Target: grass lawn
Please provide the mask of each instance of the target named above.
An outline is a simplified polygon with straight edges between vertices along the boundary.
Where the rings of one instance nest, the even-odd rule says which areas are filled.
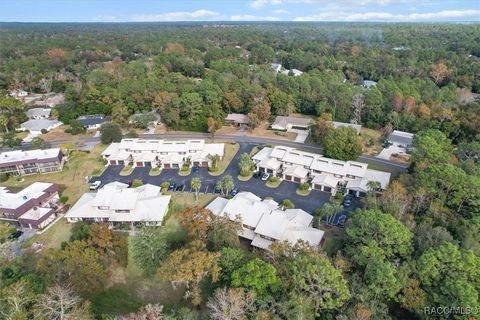
[[[218,163],[218,167],[216,171],[214,172],[210,172],[209,170],[209,174],[213,176],[218,176],[224,173],[224,172],[231,161],[238,151],[239,149],[239,144],[237,143],[225,143],[225,147],[224,156],[222,160]]]
[[[296,194],[302,196],[307,196],[311,193],[311,189],[303,190],[301,190],[298,188],[297,187]]]
[[[210,203],[216,196],[212,194],[199,194],[198,201],[195,200],[195,194],[188,192],[168,192],[166,193],[172,195],[171,205],[173,209],[174,213],[175,213],[184,209],[191,206],[198,206],[203,207]]]
[[[129,165],[125,165],[127,166],[124,166],[120,172],[120,175],[123,176],[127,176],[131,174],[133,170],[133,167]]]
[[[375,163],[369,163],[368,160],[364,160],[364,162],[368,163],[368,168],[371,169],[382,171],[390,172],[391,174],[391,179],[392,179],[398,176],[398,175],[403,172],[399,169],[388,167]]]
[[[380,140],[381,134],[382,133],[378,130],[371,129],[362,127],[361,131],[360,132],[360,136],[362,147],[364,153],[370,155],[376,155],[380,153],[383,148]]]
[[[69,241],[71,233],[72,224],[67,223],[66,218],[62,218],[48,229],[48,230],[41,234],[36,234],[23,244],[24,248],[30,247],[34,242],[40,242],[45,245],[45,249],[52,248],[60,248],[61,243],[64,241]]]
[[[79,152],[74,152],[69,156],[69,160],[65,164],[62,171],[53,173],[28,175],[29,176],[23,176],[17,181],[17,177],[11,177],[6,181],[2,183],[2,186],[6,186],[16,190],[24,188],[32,183],[37,181],[44,182],[55,183],[60,185],[61,194],[68,197],[67,204],[72,205],[79,199],[82,194],[88,191],[88,186],[85,179],[86,176],[91,176],[93,172],[100,172],[104,170],[104,163],[100,156],[100,154],[107,146],[99,144],[93,149],[91,153]]]
[[[280,178],[279,180],[275,182],[267,181],[266,186],[270,188],[276,188],[281,184],[282,180]]]
[[[238,180],[243,181],[248,181],[252,178],[253,174],[253,172],[251,173],[247,176],[243,176],[239,174],[237,177]]]
[[[149,172],[149,176],[156,176],[160,175],[161,171],[161,169],[157,167],[156,168],[152,168]]]

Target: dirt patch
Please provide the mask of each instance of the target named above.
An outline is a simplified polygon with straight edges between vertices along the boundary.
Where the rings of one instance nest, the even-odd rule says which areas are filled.
[[[252,130],[247,133],[248,136],[254,136],[259,137],[276,139],[283,140],[287,140],[294,141],[296,138],[297,134],[292,132],[287,132],[268,130],[269,124],[269,122],[265,121],[264,121],[256,128]]]
[[[92,137],[94,136],[95,132],[96,131],[89,131],[85,133],[76,135],[73,135],[65,132],[65,130],[70,126],[66,125],[62,125],[47,133],[40,136],[43,140],[47,141],[60,140],[67,140],[74,141],[85,138]]]
[[[361,143],[363,151],[364,154],[371,155],[377,155],[381,152],[383,148],[381,142],[381,135],[380,131],[372,129],[364,128],[362,128],[360,134]]]
[[[238,127],[228,126],[223,126],[223,127],[219,129],[216,133],[217,134],[226,134],[230,135],[233,134],[237,134],[239,132],[239,128]]]
[[[405,164],[408,164],[410,160],[410,155],[404,154],[394,154],[390,156],[390,160],[393,161]]]

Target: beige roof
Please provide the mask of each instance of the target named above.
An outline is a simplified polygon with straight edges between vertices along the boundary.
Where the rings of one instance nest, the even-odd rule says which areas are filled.
[[[248,123],[248,119],[246,115],[237,113],[231,113],[230,115],[229,113],[225,119],[227,121],[232,121],[237,123],[244,124]]]
[[[286,129],[289,125],[293,126],[302,127],[308,127],[310,124],[312,120],[308,118],[293,117],[281,116],[277,116],[273,124],[272,123],[272,128],[281,128]]]
[[[289,175],[303,179],[304,178],[306,178],[309,172],[310,171],[301,166],[293,166],[289,167],[286,167],[282,174]]]
[[[334,128],[345,127],[349,127],[354,129],[357,133],[357,134],[361,134],[360,133],[362,126],[358,124],[347,123],[334,121],[331,121],[331,123]]]
[[[333,176],[334,175],[326,174],[315,175],[312,181],[313,184],[317,184],[326,186],[334,188],[336,188],[340,179]]]

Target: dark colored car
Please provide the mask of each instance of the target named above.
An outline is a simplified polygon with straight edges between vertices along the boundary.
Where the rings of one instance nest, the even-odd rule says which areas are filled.
[[[181,184],[177,186],[175,190],[176,191],[183,191],[184,186],[185,185]]]
[[[198,168],[200,167],[196,165],[192,167],[192,172],[194,173],[198,173],[200,168]]]
[[[353,198],[353,196],[349,194],[348,194],[344,197],[343,201],[343,205],[344,207],[348,207],[352,204]]]
[[[230,193],[230,194],[232,197],[236,195],[238,193],[238,189],[234,188]]]
[[[175,183],[171,183],[169,186],[168,191],[175,191],[176,187],[176,184]]]
[[[23,232],[19,230],[16,231],[9,235],[8,239],[10,240],[17,239],[23,234]]]
[[[261,177],[262,175],[263,174],[259,171],[257,171],[253,174],[253,178],[257,178],[257,179]]]

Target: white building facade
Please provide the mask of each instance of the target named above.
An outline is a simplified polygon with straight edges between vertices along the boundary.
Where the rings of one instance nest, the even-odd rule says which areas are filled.
[[[209,144],[202,140],[171,141],[154,139],[124,139],[118,143],[113,143],[102,153],[102,157],[107,161],[109,165],[131,165],[134,167],[155,167],[167,169],[176,168],[181,168],[185,163],[191,166],[208,167],[210,164],[209,156],[218,155],[222,160],[224,155],[224,143],[213,143]]]

